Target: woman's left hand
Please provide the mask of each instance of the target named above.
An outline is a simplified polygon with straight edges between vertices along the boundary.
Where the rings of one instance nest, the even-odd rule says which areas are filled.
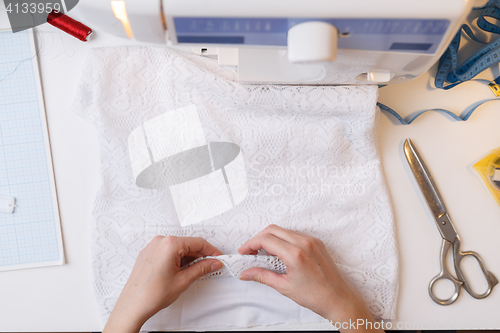
[[[203,260],[181,271],[181,259],[185,257],[197,258],[207,256],[217,256],[222,254],[219,250],[202,238],[164,236],[156,236],[139,254],[128,281],[122,291],[103,332],[108,333],[118,332],[122,333],[133,332],[138,332],[147,319],[171,304],[197,279],[209,273],[221,269],[223,265],[220,261],[212,259]]]

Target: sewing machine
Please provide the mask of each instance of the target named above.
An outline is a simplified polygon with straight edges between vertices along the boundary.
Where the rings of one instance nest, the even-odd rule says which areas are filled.
[[[89,253],[91,234],[90,214],[96,188],[100,185],[101,173],[95,127],[69,112],[88,51],[95,47],[108,47],[138,44],[132,40],[115,38],[105,23],[103,29],[96,22],[101,19],[114,26],[119,34],[127,38],[123,25],[110,10],[85,11],[92,5],[110,7],[108,1],[83,0],[68,14],[75,17],[80,7],[88,15],[84,22],[94,29],[97,37],[89,43],[83,43],[46,24],[36,28],[39,45],[43,45],[39,55],[55,170],[66,253],[69,264],[62,266],[0,273],[0,284],[5,287],[0,290],[1,331],[14,332],[41,331],[52,332],[100,332],[103,326],[99,316],[91,282],[90,259]],[[498,102],[491,102],[474,114],[473,122],[455,123],[438,113],[429,113],[410,126],[395,126],[388,117],[381,116],[377,131],[378,144],[387,181],[391,191],[397,227],[401,266],[397,322],[393,322],[394,329],[500,329],[498,313],[499,293],[480,301],[464,295],[452,306],[442,307],[433,303],[427,293],[428,282],[436,273],[438,261],[432,261],[439,249],[440,237],[424,206],[414,203],[418,198],[418,189],[412,187],[412,176],[400,151],[404,138],[411,136],[426,154],[430,168],[436,178],[450,209],[460,225],[460,233],[469,235],[463,246],[478,251],[486,262],[497,263],[500,244],[496,239],[500,231],[498,207],[484,187],[482,182],[473,178],[473,171],[466,167],[500,143]],[[473,83],[447,91],[428,88],[432,80],[427,72],[418,78],[403,85],[392,85],[380,90],[380,102],[408,113],[439,106],[460,113],[464,108],[492,97],[491,91],[485,86]],[[455,5],[448,1],[418,1],[414,4],[401,0],[405,5],[416,6],[421,2],[429,5],[427,15],[437,15],[437,6],[443,10],[443,15],[451,15],[446,6]],[[260,328],[271,330],[321,329],[318,325],[302,326],[295,324]],[[442,153],[449,152],[450,162],[443,161]],[[134,38],[139,40],[139,32],[134,28]],[[482,226],[468,221],[481,221]],[[490,268],[498,273],[498,265]],[[127,11],[132,9],[127,1]],[[332,330],[326,324],[323,329]]]
[[[220,65],[238,65],[239,81],[245,83],[322,84],[389,84],[406,82],[427,71],[440,57],[474,5],[480,5],[483,0],[424,0],[414,1],[386,0],[382,1],[364,0],[335,1],[329,0],[296,1],[284,0],[261,0],[243,1],[215,0],[211,1],[195,0],[176,1],[172,0],[114,0],[110,1],[88,0],[78,5],[75,10],[87,22],[115,35],[147,43],[166,44],[206,56],[217,57]]]

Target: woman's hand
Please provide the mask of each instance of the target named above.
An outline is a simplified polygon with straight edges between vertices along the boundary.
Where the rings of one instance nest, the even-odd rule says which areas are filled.
[[[120,332],[118,333],[138,332],[147,319],[171,304],[196,280],[204,275],[222,268],[222,263],[216,260],[203,260],[181,271],[181,259],[185,257],[192,258],[207,256],[217,256],[222,254],[221,252],[205,240],[201,238],[178,237],[170,236],[166,237],[156,236],[139,254],[128,281],[123,289],[107,323],[103,333]]]
[[[256,254],[258,250],[264,249],[270,254],[278,256],[287,267],[287,274],[280,274],[261,268],[252,268],[242,273],[240,279],[260,282],[271,287],[300,305],[313,311],[325,318],[336,323],[342,323],[362,319],[374,322],[373,317],[367,308],[365,303],[357,292],[345,279],[327,251],[323,243],[318,239],[287,230],[275,225],[271,225],[241,246],[238,251],[242,254]],[[347,332],[348,328],[341,331]]]

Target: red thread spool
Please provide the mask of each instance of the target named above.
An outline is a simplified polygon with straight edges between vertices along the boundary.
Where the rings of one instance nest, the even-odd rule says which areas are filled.
[[[92,38],[93,34],[92,29],[81,23],[65,15],[58,11],[53,10],[47,17],[47,22],[57,28],[58,28],[67,33],[84,42],[88,41]]]

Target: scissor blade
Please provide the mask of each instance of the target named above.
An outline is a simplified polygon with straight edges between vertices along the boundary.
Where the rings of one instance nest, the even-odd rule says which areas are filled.
[[[433,215],[438,228],[443,238],[453,243],[457,235],[455,230],[447,213],[447,209],[430,173],[425,164],[418,151],[410,139],[407,139],[404,144],[404,153],[414,176]]]

